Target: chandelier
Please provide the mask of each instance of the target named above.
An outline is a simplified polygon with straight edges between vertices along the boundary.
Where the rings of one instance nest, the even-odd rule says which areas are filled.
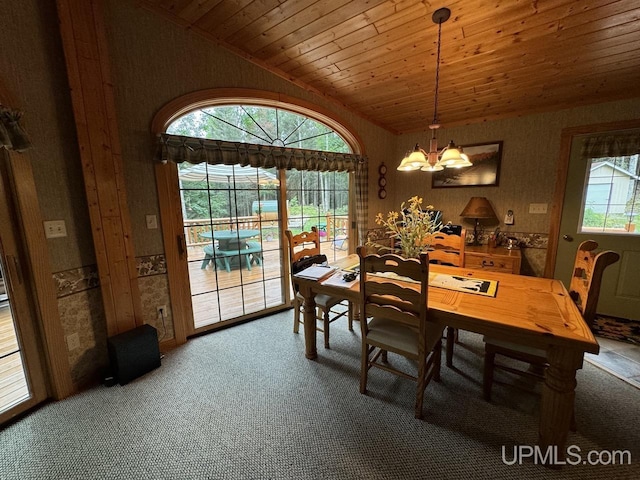
[[[437,59],[435,85],[434,108],[433,122],[429,127],[432,133],[430,141],[430,145],[429,152],[425,152],[417,143],[412,151],[407,153],[396,170],[403,171],[421,170],[424,171],[439,171],[445,168],[459,168],[473,166],[467,155],[463,153],[462,148],[456,147],[453,140],[439,152],[436,131],[440,126],[437,119],[437,114],[439,83],[440,54],[441,44],[441,30],[442,24],[450,18],[451,10],[445,7],[435,11],[432,16],[432,21],[438,25]]]

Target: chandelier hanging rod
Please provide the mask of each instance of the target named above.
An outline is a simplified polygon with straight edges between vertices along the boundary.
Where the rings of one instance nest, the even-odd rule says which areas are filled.
[[[439,151],[436,136],[436,131],[440,126],[438,122],[439,83],[440,73],[441,44],[442,24],[450,18],[451,13],[450,9],[444,7],[435,11],[432,16],[432,21],[438,25],[438,32],[435,81],[433,122],[428,126],[432,133],[430,141],[430,150],[426,153],[417,143],[412,152],[407,153],[396,170],[405,171],[419,170],[428,171],[437,171],[442,170],[446,167],[451,168],[459,168],[473,165],[462,151],[462,149],[458,149],[453,141]]]

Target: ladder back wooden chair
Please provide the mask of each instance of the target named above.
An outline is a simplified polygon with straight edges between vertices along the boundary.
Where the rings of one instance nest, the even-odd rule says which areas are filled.
[[[304,297],[297,292],[293,280],[294,266],[296,262],[302,259],[316,255],[320,255],[320,238],[318,232],[317,227],[313,226],[310,232],[304,232],[294,235],[291,230],[286,230],[285,233],[288,243],[292,282],[294,293],[293,306],[294,304],[294,333],[298,333],[300,324],[302,323],[302,311],[304,304]],[[327,294],[319,294],[315,296],[316,308],[316,319],[323,321],[323,328],[316,328],[324,333],[324,344],[325,348],[329,348],[329,325],[334,321],[344,316],[348,316],[348,324],[349,330],[353,330],[353,305],[344,298],[326,295]],[[337,311],[334,307],[347,302],[347,310],[341,311]]]
[[[460,234],[450,234],[440,231],[433,234],[429,254],[429,259],[430,263],[435,263],[462,267],[464,264],[466,229],[462,229]]]
[[[457,234],[440,231],[433,234],[431,245],[429,252],[429,262],[460,267],[464,267],[464,259],[466,235],[466,229],[462,229],[459,235]],[[457,343],[458,335],[458,330],[452,327],[447,327],[446,362],[447,367],[452,367],[453,357],[454,343]]]
[[[594,326],[597,305],[602,279],[603,272],[610,265],[615,263],[619,260],[620,255],[613,251],[602,251],[597,254],[598,243],[592,240],[588,240],[581,243],[577,252],[569,289],[569,294],[581,311],[586,322],[592,329]]]
[[[569,293],[581,312],[587,324],[592,325],[594,320],[603,273],[606,267],[618,261],[619,254],[612,251],[606,251],[596,252],[598,245],[594,240],[586,240],[579,245],[576,255],[570,284]],[[499,369],[538,380],[544,379],[544,372],[548,364],[545,350],[520,345],[490,338],[485,336],[485,355],[483,389],[484,400],[490,401],[494,370]],[[527,371],[496,362],[496,354],[531,365]],[[572,419],[572,429],[575,430],[575,419]]]
[[[440,377],[442,325],[429,321],[427,312],[428,282],[428,257],[426,253],[421,254],[420,259],[406,259],[394,254],[379,255],[375,254],[368,255],[365,247],[359,246],[357,250],[360,258],[361,327],[362,347],[360,389],[361,394],[367,393],[368,370],[374,367],[418,382],[415,403],[415,418],[422,418],[422,408],[425,389],[431,379],[438,381]],[[387,352],[404,356],[417,362],[417,376],[394,367],[388,362]],[[419,288],[414,284],[403,285],[372,274],[390,272],[419,282]]]

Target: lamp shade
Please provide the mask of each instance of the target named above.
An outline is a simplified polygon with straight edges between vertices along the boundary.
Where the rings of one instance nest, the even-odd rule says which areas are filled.
[[[409,153],[407,153],[401,162],[401,163],[397,168],[397,170],[402,171],[411,171],[416,169],[411,164],[409,158]]]
[[[484,197],[471,197],[471,198],[461,213],[460,216],[464,218],[485,219],[490,219],[497,220],[497,217],[489,201]]]
[[[402,171],[407,171],[418,170],[424,167],[428,167],[429,163],[425,154],[426,152],[420,148],[419,144],[416,144],[414,150],[409,154],[404,157],[401,163],[397,168],[397,170]]]
[[[466,154],[462,153],[462,149],[457,147],[456,146],[453,141],[450,141],[448,145],[443,152],[440,162],[442,165],[448,168],[460,168],[469,166],[473,166]]]

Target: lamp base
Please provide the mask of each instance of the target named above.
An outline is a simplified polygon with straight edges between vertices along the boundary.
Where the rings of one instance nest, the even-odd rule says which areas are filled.
[[[479,225],[479,221],[480,220],[476,219],[474,227],[473,236],[473,242],[470,244],[473,246],[477,246],[481,245],[480,241],[479,240],[479,234],[482,231],[478,229]]]

